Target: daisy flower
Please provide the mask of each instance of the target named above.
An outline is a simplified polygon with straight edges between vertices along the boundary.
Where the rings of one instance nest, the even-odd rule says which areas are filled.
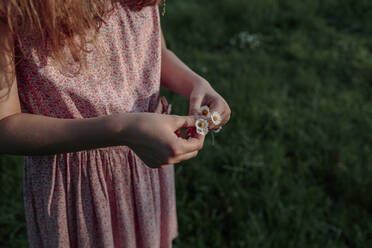
[[[211,118],[212,121],[214,125],[218,125],[220,124],[222,120],[221,115],[217,112],[216,111],[212,113]]]
[[[209,118],[210,116],[210,110],[208,106],[202,106],[199,111],[200,114],[204,117]]]
[[[207,120],[203,119],[198,119],[195,124],[197,133],[202,135],[206,135],[208,132],[208,124]]]
[[[207,135],[208,133],[208,129],[205,129],[197,128],[196,131],[198,134],[203,135]]]

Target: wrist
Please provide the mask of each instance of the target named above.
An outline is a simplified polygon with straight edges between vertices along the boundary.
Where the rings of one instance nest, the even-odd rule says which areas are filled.
[[[197,84],[195,85],[207,87],[208,88],[212,88],[210,84],[207,80],[200,76],[199,75],[199,80],[195,82]]]
[[[131,143],[133,134],[133,130],[134,114],[132,113],[121,113],[119,114],[114,114],[106,116],[106,127],[108,131],[108,135],[112,138],[114,145],[119,146],[129,146]]]

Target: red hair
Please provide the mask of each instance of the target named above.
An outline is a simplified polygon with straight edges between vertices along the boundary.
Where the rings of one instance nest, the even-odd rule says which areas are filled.
[[[84,65],[84,56],[86,44],[91,42],[87,37],[93,30],[93,38],[106,17],[112,12],[114,4],[118,3],[126,6],[135,11],[138,11],[147,6],[159,5],[162,0],[2,0],[0,3],[0,22],[6,26],[12,39],[12,44],[0,44],[2,52],[8,52],[10,48],[14,52],[14,48],[13,44],[17,42],[21,44],[21,37],[31,35],[42,42],[40,44],[48,44],[48,49],[47,53],[53,57],[58,65],[63,66],[65,62],[61,47],[67,46],[75,62]],[[4,68],[3,63],[10,60],[4,57],[1,53],[0,66]],[[0,83],[0,91],[3,87],[4,83]],[[16,62],[16,58],[11,58],[12,62]],[[9,81],[6,85],[10,85]]]

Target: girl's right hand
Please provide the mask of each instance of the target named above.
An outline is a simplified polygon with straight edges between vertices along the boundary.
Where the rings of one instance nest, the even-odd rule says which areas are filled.
[[[166,115],[164,114],[143,112],[141,113],[132,113],[118,116],[119,118],[124,117],[124,118],[121,122],[125,126],[120,132],[119,138],[123,140],[143,161],[148,166],[152,168],[157,168],[166,165],[174,164],[195,157],[200,149],[202,149],[205,137],[201,135],[194,136],[187,139],[178,136],[175,132],[180,129],[194,126],[197,117],[189,116]]]

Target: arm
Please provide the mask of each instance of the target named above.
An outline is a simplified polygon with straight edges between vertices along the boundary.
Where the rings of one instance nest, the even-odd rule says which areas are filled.
[[[108,116],[88,119],[61,119],[23,113],[17,113],[0,120],[0,154],[27,155],[46,155],[60,153],[72,152],[125,144],[125,140],[115,141],[115,130],[112,116]]]
[[[60,153],[83,150],[114,145],[119,145],[119,141],[115,143],[113,138],[115,131],[111,116],[98,118],[76,120],[70,119],[59,119],[36,115],[21,113],[20,103],[19,99],[14,65],[11,59],[13,55],[13,39],[5,24],[0,24],[0,29],[1,33],[0,40],[1,47],[0,54],[0,137],[0,154],[27,155],[36,155]],[[9,85],[7,80],[11,80],[11,88]]]
[[[150,168],[157,168],[162,165],[177,163],[196,156],[203,143],[203,138],[197,137],[186,140],[177,136],[175,132],[181,128],[194,126],[195,118],[155,113],[123,113],[87,119],[62,119],[23,113],[21,111],[14,66],[10,58],[14,56],[13,49],[6,49],[0,47],[0,82],[0,94],[9,92],[0,98],[0,154],[27,155],[45,155],[86,150],[103,147],[124,145],[130,147]],[[3,32],[0,38],[0,44],[14,44]],[[6,80],[12,80],[11,87],[7,86]]]
[[[165,115],[154,113],[125,113],[94,118],[84,119],[61,119],[19,112],[8,116],[0,120],[0,154],[27,155],[45,155],[79,151],[111,146],[120,146],[124,145],[130,147],[149,167],[157,168],[163,165],[174,164],[195,157],[202,146],[204,139],[200,137],[185,140],[176,136],[175,131],[183,127],[188,127],[193,126],[195,122],[194,118],[170,115]]]
[[[189,109],[189,115],[197,115],[199,110],[202,105],[209,105],[211,112],[216,111],[221,115],[222,121],[220,125],[216,126],[212,125],[211,129],[217,128],[227,123],[230,118],[230,114],[231,112],[229,107],[225,100],[212,88],[209,82],[194,72],[181,61],[174,53],[167,49],[163,33],[161,33],[162,42],[161,77],[161,85],[166,88],[174,92],[184,96],[190,100]]]
[[[165,40],[162,32],[161,31],[162,45],[161,76],[161,86],[162,86],[178,94],[182,95],[187,98],[189,98],[192,91],[196,84],[202,83],[207,84],[209,83],[200,76],[193,71],[185,64],[170,50],[166,46]]]

